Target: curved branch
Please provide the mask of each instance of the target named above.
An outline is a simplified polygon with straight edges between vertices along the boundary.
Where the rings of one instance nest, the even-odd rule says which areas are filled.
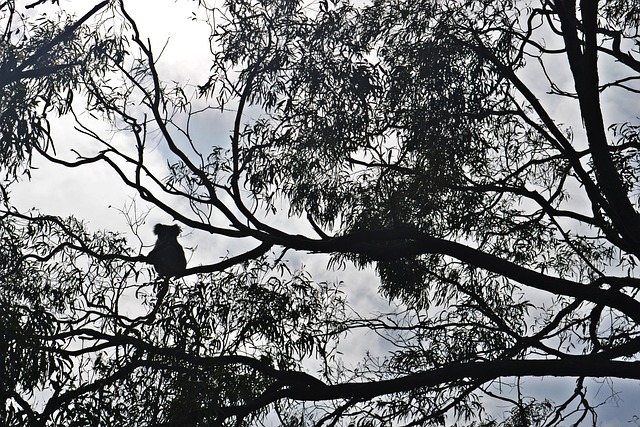
[[[210,199],[210,203],[218,209],[231,222],[232,226],[239,230],[244,230],[248,229],[218,197],[216,190],[215,184],[209,180],[205,172],[194,164],[189,158],[184,151],[179,148],[175,142],[168,129],[160,110],[160,102],[163,98],[160,78],[156,68],[154,56],[149,46],[145,45],[140,38],[140,34],[135,22],[126,10],[122,1],[120,4],[121,11],[133,29],[133,40],[147,58],[149,69],[153,84],[153,93],[150,93],[141,86],[135,79],[131,79],[134,84],[142,91],[149,104],[154,120],[158,127],[171,152],[176,155],[199,180],[201,184],[207,189]],[[196,223],[192,221],[187,221],[187,224],[198,228]]]
[[[605,361],[590,359],[576,360],[504,360],[455,364],[394,379],[357,383],[347,383],[325,386],[315,386],[291,389],[287,397],[298,400],[307,401],[342,399],[368,399],[388,394],[402,392],[454,382],[464,381],[485,382],[499,378],[531,376],[540,377],[546,376],[569,377],[612,377],[628,379],[640,379],[640,362]]]
[[[198,266],[186,269],[179,277],[195,274],[211,273],[214,272],[221,271],[232,266],[257,258],[268,252],[273,245],[268,243],[263,243],[255,248],[240,255],[235,256],[214,264]]]
[[[323,253],[357,254],[366,256],[375,261],[386,261],[420,255],[437,253],[450,256],[474,266],[488,270],[525,285],[559,295],[564,295],[612,307],[627,315],[636,322],[640,324],[640,302],[614,289],[604,290],[592,284],[586,284],[548,275],[523,267],[512,262],[474,248],[455,242],[430,236],[411,228],[391,230],[364,230],[326,240],[314,240],[299,236],[290,236],[283,238],[277,236],[259,235],[255,236],[265,242],[301,250],[308,250]]]

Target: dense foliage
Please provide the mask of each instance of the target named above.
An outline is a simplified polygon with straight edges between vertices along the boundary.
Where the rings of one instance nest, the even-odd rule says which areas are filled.
[[[145,203],[175,219],[185,230],[241,242],[244,249],[217,261],[189,266],[182,277],[158,279],[132,241],[114,230],[90,232],[83,221],[14,209],[8,183],[2,186],[0,301],[3,402],[0,423],[11,425],[437,425],[560,425],[598,422],[594,404],[588,401],[585,382],[594,377],[640,379],[640,282],[636,277],[640,243],[637,86],[640,63],[635,59],[640,12],[634,2],[431,0],[370,1],[226,0],[222,5],[199,1],[196,17],[211,25],[209,76],[197,85],[163,79],[157,48],[143,35],[123,0],[100,4],[82,18],[45,22],[24,18],[23,38],[12,37],[16,4],[0,5],[6,30],[2,58],[0,145],[7,182],[28,167],[31,153],[71,169],[105,165]],[[330,264],[363,274],[373,268],[381,281],[368,287],[392,303],[392,312],[356,313],[349,308],[354,296],[340,283],[317,282],[308,272],[288,266],[287,258],[312,252],[330,255]],[[560,376],[575,382],[575,391],[560,401],[526,399],[521,378]],[[55,152],[47,112],[73,116],[84,140],[69,154]],[[230,113],[228,140],[200,139],[191,122],[218,111]],[[368,332],[386,343],[379,352],[359,351],[348,344]],[[94,125],[98,119],[109,124],[125,144]],[[145,220],[125,212],[134,234]],[[159,146],[167,163],[152,161]],[[486,408],[507,406],[504,416]]]

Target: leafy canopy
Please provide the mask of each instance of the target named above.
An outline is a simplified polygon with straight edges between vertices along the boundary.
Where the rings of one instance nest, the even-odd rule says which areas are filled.
[[[518,1],[369,1],[230,0],[214,5],[199,0],[193,19],[211,26],[209,74],[197,85],[163,78],[163,57],[141,31],[124,1],[112,2],[87,28],[81,19],[70,33],[51,24],[51,34],[70,34],[53,45],[40,36],[6,48],[2,66],[14,76],[2,89],[2,113],[9,127],[0,136],[9,178],[36,152],[45,160],[70,168],[107,167],[138,196],[138,202],[165,214],[208,243],[194,250],[203,262],[189,265],[183,277],[160,280],[146,264],[140,230],[149,214],[130,204],[120,211],[130,228],[129,236],[111,231],[90,232],[83,221],[14,209],[8,188],[3,193],[0,293],[6,383],[0,420],[7,424],[264,425],[554,425],[598,423],[588,386],[591,377],[639,380],[640,306],[636,265],[640,250],[638,202],[638,125],[635,109],[640,63],[634,58],[640,13],[632,2]],[[70,154],[53,151],[45,113],[55,107],[60,114],[72,114],[82,138]],[[347,283],[326,283],[291,265],[306,253],[327,254],[330,267],[343,267]],[[570,377],[576,390],[566,396],[527,397],[527,378]],[[361,311],[362,288],[354,286],[374,268],[380,284],[363,283],[369,297],[377,291],[390,303],[386,310]],[[225,121],[229,138],[217,139],[196,129],[198,121]],[[33,53],[44,49],[62,61],[53,65]],[[233,249],[226,255],[215,252],[223,239]],[[114,133],[102,132],[95,119],[111,124]],[[26,127],[14,115],[30,118]],[[356,348],[363,338],[371,348]]]

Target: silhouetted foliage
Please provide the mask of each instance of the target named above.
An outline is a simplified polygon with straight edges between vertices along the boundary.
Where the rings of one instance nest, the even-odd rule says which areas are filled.
[[[194,19],[206,19],[212,31],[209,76],[194,89],[191,82],[164,81],[160,60],[122,1],[112,2],[94,24],[50,48],[68,59],[39,63],[43,70],[62,67],[35,79],[18,74],[0,90],[7,126],[1,135],[5,166],[12,175],[34,149],[50,162],[74,169],[105,165],[144,202],[174,219],[182,229],[208,236],[213,259],[199,266],[190,262],[179,278],[158,279],[130,238],[112,231],[91,232],[80,220],[14,210],[7,190],[3,197],[0,302],[6,382],[4,416],[7,425],[231,425],[346,426],[427,425],[510,426],[597,423],[597,412],[586,391],[587,377],[640,379],[640,282],[636,277],[640,243],[637,92],[640,64],[634,56],[640,11],[630,2],[400,0],[371,2],[272,0],[228,0],[215,6],[201,0]],[[388,312],[355,313],[349,306],[363,295],[340,283],[317,282],[307,271],[290,267],[286,259],[307,253],[328,254],[330,266],[347,267],[350,275],[375,270],[381,283],[369,285],[392,304]],[[85,141],[73,147],[72,156],[54,151],[42,129],[42,97],[61,112],[72,114]],[[526,397],[526,377],[566,377],[576,389],[559,403]],[[229,139],[201,138],[191,127],[196,118],[219,119],[228,117]],[[36,36],[29,44],[8,47],[3,64],[11,70],[44,42]],[[119,144],[80,113],[108,122],[127,143]],[[360,351],[352,345],[365,337],[378,337],[385,346]],[[231,254],[214,253],[221,238],[239,243]],[[159,166],[151,158],[159,146],[167,162]],[[86,42],[92,47],[86,56],[76,49]],[[129,218],[135,233],[143,219]]]

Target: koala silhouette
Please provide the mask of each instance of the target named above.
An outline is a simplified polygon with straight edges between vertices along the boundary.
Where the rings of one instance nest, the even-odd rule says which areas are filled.
[[[154,228],[154,234],[157,235],[157,240],[153,249],[146,257],[146,261],[154,266],[155,270],[160,276],[167,277],[180,276],[186,268],[186,259],[183,249],[176,239],[181,231],[179,225],[170,225],[156,224]]]

